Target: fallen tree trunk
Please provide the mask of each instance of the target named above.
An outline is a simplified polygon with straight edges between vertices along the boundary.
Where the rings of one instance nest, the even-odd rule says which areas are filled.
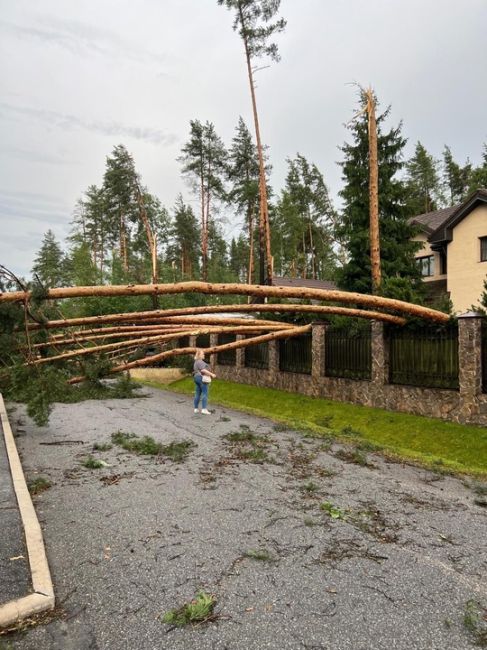
[[[113,350],[118,350],[136,344],[139,346],[148,344],[177,339],[186,336],[197,336],[205,334],[212,334],[227,333],[234,334],[247,333],[250,331],[245,327],[221,327],[217,328],[196,328],[168,334],[141,338],[137,341],[131,340],[109,344],[72,350],[61,354],[37,359],[25,364],[28,365],[39,365],[60,360],[66,360],[75,357],[96,353],[104,353]],[[256,331],[261,331],[258,327]]]
[[[369,311],[351,308],[334,306],[285,304],[243,304],[217,305],[160,310],[114,314],[49,321],[42,325],[35,323],[28,324],[29,330],[34,331],[43,328],[49,329],[66,328],[80,326],[122,322],[133,322],[140,321],[149,322],[163,318],[182,315],[234,312],[265,312],[294,313],[298,312],[316,314],[329,315],[333,314],[381,321],[399,325],[404,325],[407,321],[402,317],[375,311]],[[156,325],[147,327],[156,327]]]
[[[212,354],[235,349],[243,348],[252,345],[256,345],[267,341],[294,337],[311,331],[311,325],[307,325],[300,327],[296,327],[290,330],[285,330],[248,339],[237,341],[223,345],[210,347],[205,350],[207,354]],[[197,348],[195,347],[188,347],[184,348],[170,350],[151,356],[116,366],[110,370],[110,374],[122,372],[138,367],[142,367],[158,361],[175,356],[179,356],[187,354],[194,354]],[[79,376],[71,378],[68,382],[70,384],[80,383],[86,380],[86,377]]]
[[[197,293],[223,295],[246,295],[267,297],[309,299],[359,305],[394,311],[422,318],[436,322],[446,322],[450,319],[447,314],[428,308],[398,300],[337,290],[332,290],[240,284],[221,284],[193,281],[169,284],[139,285],[114,285],[84,286],[49,289],[46,293],[46,299],[57,300],[67,298],[98,296],[96,297],[147,295],[164,295],[188,293]],[[0,293],[0,303],[5,302],[26,301],[30,299],[31,292],[18,291],[12,292]]]
[[[107,339],[117,338],[121,339],[129,337],[147,337],[148,333],[147,330],[138,331],[133,330],[128,332],[114,332],[107,334],[97,334],[93,335],[89,334],[85,336],[80,334],[72,338],[56,339],[47,341],[37,344],[31,345],[31,349],[39,349],[54,346],[88,342]],[[256,333],[269,330],[277,331],[283,329],[279,324],[275,325],[261,325],[256,321],[249,321],[249,326],[229,327],[224,329],[227,331],[241,333]],[[181,325],[177,327],[169,329],[155,329],[150,331],[151,336],[158,336],[173,333],[178,336],[184,336],[185,330],[193,325],[189,320],[185,327]],[[219,333],[222,329],[222,325],[217,325],[213,327],[207,326],[211,333]],[[202,324],[195,323],[194,327]],[[118,328],[109,328],[113,330]],[[290,324],[289,328],[293,327]]]

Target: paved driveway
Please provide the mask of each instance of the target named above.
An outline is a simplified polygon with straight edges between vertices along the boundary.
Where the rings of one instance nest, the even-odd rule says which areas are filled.
[[[40,474],[50,479],[54,486],[35,499],[43,530],[61,616],[11,641],[13,648],[25,650],[225,649],[434,650],[475,648],[478,603],[487,603],[486,557],[487,519],[485,509],[475,503],[476,493],[462,481],[368,455],[368,467],[354,463],[344,448],[276,427],[269,421],[217,407],[213,416],[194,415],[189,397],[144,388],[149,398],[56,406],[48,428],[39,429],[28,423],[17,440],[28,479]],[[110,451],[92,452],[93,444],[109,442],[112,433],[119,431],[150,436],[163,444],[187,439],[195,444],[185,461],[178,464],[165,457],[137,456],[115,445]],[[189,600],[201,589],[217,596],[216,621],[176,630],[159,619],[165,612]],[[86,469],[80,462],[91,453],[110,465],[101,469]]]

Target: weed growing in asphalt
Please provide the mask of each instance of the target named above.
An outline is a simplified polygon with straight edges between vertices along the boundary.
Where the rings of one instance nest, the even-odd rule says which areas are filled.
[[[185,440],[178,442],[173,442],[167,445],[161,447],[161,453],[165,456],[170,459],[174,462],[182,462],[185,460],[192,448],[196,447],[195,443],[189,440]]]
[[[320,509],[327,513],[332,519],[338,519],[345,520],[345,513],[338,507],[333,505],[331,502],[327,501],[320,505]]]
[[[367,457],[363,452],[356,448],[352,449],[340,449],[335,452],[335,457],[346,462],[356,464],[365,467],[371,467],[372,465],[368,462]]]
[[[141,438],[133,433],[126,433],[119,431],[111,435],[112,441],[126,450],[141,455],[157,455],[161,453],[162,449],[162,444],[157,442],[150,436],[144,436]]]
[[[45,491],[51,487],[52,483],[47,479],[43,477],[39,477],[34,479],[28,483],[28,489],[31,495],[37,495]]]
[[[109,443],[94,443],[93,447],[93,451],[107,451],[112,449],[113,445]]]
[[[262,436],[257,435],[249,430],[245,429],[244,430],[227,434],[222,436],[230,442],[235,443],[248,443],[252,445],[256,445],[259,443],[265,443],[266,439]]]
[[[264,562],[271,562],[275,560],[269,551],[265,549],[260,549],[258,550],[249,550],[244,553],[244,557]]]
[[[310,495],[315,493],[319,490],[319,486],[311,481],[308,481],[307,483],[302,486],[302,490]]]
[[[85,459],[82,463],[83,466],[89,469],[98,469],[103,467],[107,467],[107,463],[103,460],[97,459],[90,455]]]
[[[243,449],[238,451],[236,455],[243,460],[247,460],[251,462],[260,464],[270,460],[264,449],[258,448],[255,449]]]
[[[226,416],[220,416],[219,420],[217,421],[224,422],[230,422],[231,420],[231,418]]]
[[[487,648],[487,608],[481,603],[473,599],[470,599],[465,606],[463,622],[465,627],[472,635],[477,646]]]
[[[194,599],[178,608],[168,611],[163,615],[162,620],[164,623],[171,624],[178,627],[183,627],[190,624],[195,624],[202,623],[214,620],[214,608],[217,602],[214,595],[205,593],[204,591],[200,591]]]

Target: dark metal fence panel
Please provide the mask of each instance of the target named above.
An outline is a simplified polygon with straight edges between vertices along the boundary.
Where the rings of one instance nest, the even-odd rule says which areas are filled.
[[[487,321],[485,318],[482,323],[482,355],[481,359],[482,367],[482,392],[487,394]]]
[[[244,363],[245,367],[261,369],[269,369],[269,347],[267,342],[249,346],[244,349]]]
[[[389,328],[388,332],[389,348],[389,381],[393,384],[409,385],[433,388],[459,389],[458,326],[455,324],[441,327],[433,326],[424,326],[420,328]]]
[[[331,377],[337,377],[361,380],[370,380],[371,376],[371,334],[370,328],[359,332],[351,333],[343,329],[327,329],[325,333],[325,375]]]
[[[210,346],[210,335],[208,334],[202,334],[196,337],[196,347],[201,348],[209,348]]]
[[[236,363],[236,350],[235,349],[231,350],[223,351],[217,354],[217,363],[221,365],[234,366]],[[218,337],[218,345],[222,345],[236,341],[236,336],[232,334],[220,334]]]
[[[311,335],[304,335],[302,336],[294,337],[286,340],[282,339],[279,342],[279,367],[281,371],[291,372],[305,374],[311,374],[312,364],[312,339]]]

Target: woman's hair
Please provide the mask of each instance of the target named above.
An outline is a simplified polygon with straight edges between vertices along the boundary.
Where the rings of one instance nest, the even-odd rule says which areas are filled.
[[[195,360],[200,360],[204,359],[205,353],[203,349],[200,348],[196,350],[194,357]]]

